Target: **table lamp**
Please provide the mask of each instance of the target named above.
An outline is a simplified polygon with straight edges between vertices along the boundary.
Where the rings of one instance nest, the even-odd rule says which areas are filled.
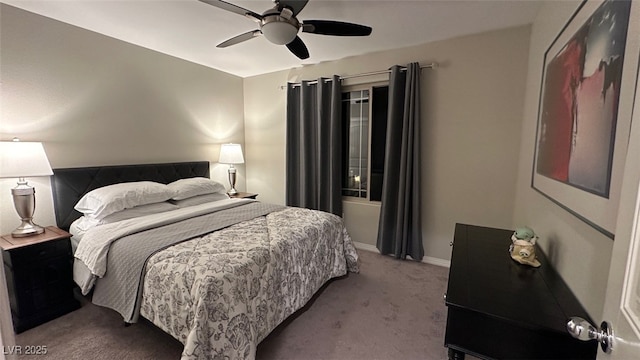
[[[12,141],[0,141],[0,178],[18,178],[17,186],[11,190],[15,208],[21,219],[21,225],[10,234],[14,237],[25,237],[39,234],[44,232],[44,228],[33,223],[32,219],[35,209],[35,189],[26,182],[25,177],[47,176],[54,175],[41,142],[21,142],[15,137]]]
[[[240,164],[244,163],[243,153],[240,144],[229,143],[221,145],[220,153],[219,158],[219,163],[226,164],[230,164],[228,171],[231,188],[227,194],[237,194],[237,190],[235,189],[236,177],[236,169],[233,164]]]

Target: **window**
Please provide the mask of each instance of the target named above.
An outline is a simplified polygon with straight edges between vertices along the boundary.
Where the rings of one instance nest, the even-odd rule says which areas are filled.
[[[349,87],[342,95],[343,145],[343,196],[347,196],[375,201],[381,201],[382,183],[383,179],[386,132],[388,89],[388,85],[374,86]]]

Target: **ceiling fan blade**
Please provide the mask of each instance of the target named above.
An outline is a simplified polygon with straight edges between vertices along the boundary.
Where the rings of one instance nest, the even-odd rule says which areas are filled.
[[[305,20],[302,27],[302,31],[305,32],[324,35],[343,36],[367,36],[371,34],[372,28],[367,26],[351,23],[335,21],[321,20]]]
[[[286,45],[289,50],[295,55],[299,58],[304,60],[305,59],[309,58],[309,53],[307,48],[303,41],[297,36],[296,36],[294,40],[287,44]]]
[[[243,42],[251,39],[258,36],[262,35],[262,32],[259,30],[254,30],[236,36],[229,39],[217,45],[218,48],[223,48]]]
[[[224,1],[220,0],[198,0],[200,1],[218,8],[235,13],[240,15],[245,16],[257,22],[258,22],[262,19],[262,15],[259,14],[252,11]]]
[[[282,7],[287,7],[291,9],[293,13],[294,17],[295,16],[305,7],[309,0],[276,0],[279,9],[280,11]]]

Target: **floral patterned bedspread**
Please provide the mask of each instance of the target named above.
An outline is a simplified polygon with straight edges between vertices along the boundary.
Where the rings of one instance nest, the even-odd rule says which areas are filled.
[[[256,345],[287,317],[305,305],[319,288],[331,278],[345,275],[347,271],[358,272],[357,253],[339,217],[323,212],[299,208],[286,208],[171,247],[151,256],[146,265],[141,314],[185,345],[181,359],[255,359]]]

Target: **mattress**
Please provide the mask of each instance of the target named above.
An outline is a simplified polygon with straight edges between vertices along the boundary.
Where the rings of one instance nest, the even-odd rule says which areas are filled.
[[[77,248],[80,241],[81,241],[82,237],[86,231],[82,230],[78,227],[78,223],[80,219],[75,220],[77,221],[72,222],[71,226],[70,224],[69,232],[72,236],[70,239],[72,251],[73,254],[75,254]]]

